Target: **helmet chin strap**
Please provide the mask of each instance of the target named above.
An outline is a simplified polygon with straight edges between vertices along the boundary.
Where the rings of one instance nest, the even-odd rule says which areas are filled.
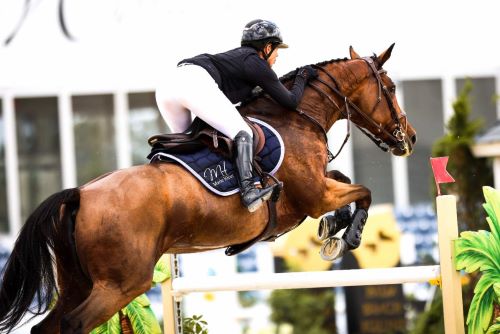
[[[265,47],[262,51],[264,59],[265,60],[267,61],[274,51],[278,46],[278,44],[271,44],[271,48],[270,52],[266,54],[265,49],[264,51]]]

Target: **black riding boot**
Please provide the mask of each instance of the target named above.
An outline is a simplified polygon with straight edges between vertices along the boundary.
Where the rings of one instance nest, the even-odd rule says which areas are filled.
[[[241,199],[243,205],[251,212],[256,211],[264,201],[267,201],[271,196],[276,185],[260,189],[255,187],[253,177],[253,169],[252,165],[253,157],[253,141],[251,135],[244,131],[240,131],[234,139],[235,146],[237,151],[235,160],[239,178]]]

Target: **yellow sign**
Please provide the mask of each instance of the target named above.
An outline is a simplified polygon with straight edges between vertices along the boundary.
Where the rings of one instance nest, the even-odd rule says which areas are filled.
[[[377,205],[369,209],[369,216],[362,235],[362,242],[359,248],[353,252],[359,264],[360,268],[384,268],[393,267],[398,264],[400,257],[400,232],[397,226],[392,207],[391,205]],[[272,248],[274,256],[283,257],[292,271],[313,271],[330,270],[332,263],[321,259],[319,255],[321,244],[317,236],[317,231],[319,223],[319,219],[307,218],[301,225],[294,230],[277,239]]]

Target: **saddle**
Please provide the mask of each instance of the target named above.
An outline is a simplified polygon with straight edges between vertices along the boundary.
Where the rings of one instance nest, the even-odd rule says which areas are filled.
[[[152,149],[151,153],[148,156],[148,160],[159,151],[175,154],[185,154],[194,152],[202,148],[207,147],[212,151],[216,152],[227,158],[231,158],[234,156],[233,147],[233,141],[229,138],[216,130],[199,118],[196,117],[189,128],[182,133],[160,134],[149,137],[148,142]],[[260,126],[244,117],[244,119],[251,129],[253,133],[254,155],[260,153],[264,147],[266,139],[263,131]]]

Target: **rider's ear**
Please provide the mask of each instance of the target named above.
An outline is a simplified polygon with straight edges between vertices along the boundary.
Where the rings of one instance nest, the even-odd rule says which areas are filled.
[[[349,51],[351,59],[357,59],[361,57],[354,51],[354,50],[352,46],[350,46],[349,49]]]
[[[271,52],[272,48],[272,43],[267,43],[265,47],[266,54],[270,54],[268,53]]]
[[[382,67],[385,62],[390,58],[392,50],[395,44],[394,42],[387,50],[383,52],[377,57],[379,66]]]

